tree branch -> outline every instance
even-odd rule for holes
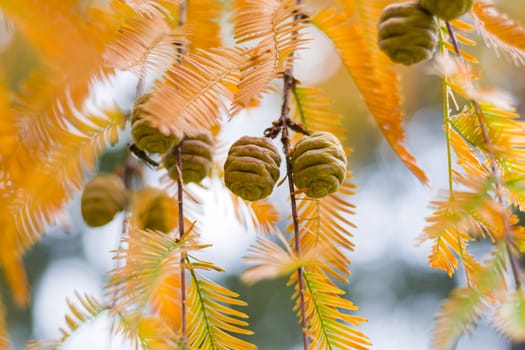
[[[181,239],[184,234],[185,229],[184,224],[184,203],[183,201],[184,197],[183,193],[184,187],[182,176],[182,153],[181,155],[183,140],[176,146],[177,170],[178,174],[177,181],[178,212],[178,221],[179,239]],[[187,327],[186,320],[187,316],[186,303],[186,274],[183,266],[186,259],[186,254],[181,252],[180,261],[180,271],[181,289],[180,293],[181,305],[181,332],[183,341],[185,344],[187,337]],[[179,10],[179,26],[183,26],[185,24],[187,15],[187,0],[183,0],[180,5]],[[182,56],[184,53],[184,48],[180,47],[177,50],[179,54],[178,64],[182,64]]]
[[[290,147],[290,143],[288,127],[290,126],[289,109],[289,104],[290,94],[293,90],[295,82],[293,75],[293,66],[291,65],[286,71],[283,78],[283,99],[279,123],[282,127],[281,141],[283,146],[283,150],[286,160],[286,166],[289,189],[293,223],[294,233],[294,248],[297,255],[301,256],[301,237],[299,223],[292,168]],[[304,295],[305,291],[304,270],[301,266],[297,271],[298,275],[300,305],[303,349],[308,350],[308,338],[306,333],[307,327],[305,297]],[[303,16],[299,13],[295,13],[294,20],[298,20]],[[297,5],[301,4],[302,0],[296,0]],[[289,57],[293,56],[295,52],[292,52]],[[297,35],[297,31],[292,34]]]

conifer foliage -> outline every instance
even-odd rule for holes
[[[217,264],[195,257],[210,246],[201,237],[203,214],[199,193],[219,184],[228,188],[239,222],[259,235],[245,258],[251,265],[241,277],[247,284],[287,275],[302,336],[303,349],[370,349],[372,342],[359,328],[366,320],[341,287],[350,280],[349,253],[354,250],[351,197],[356,189],[346,162],[351,150],[344,147],[343,117],[331,111],[332,102],[321,90],[301,84],[294,76],[295,53],[310,46],[305,30],[314,25],[333,43],[384,138],[408,169],[425,185],[428,178],[406,146],[399,72],[393,60],[407,65],[433,58],[443,82],[444,131],[447,139],[449,186],[432,204],[435,210],[420,238],[433,243],[427,263],[451,276],[460,270],[465,272],[467,285],[454,290],[437,315],[432,343],[434,350],[448,350],[483,317],[491,313],[495,329],[512,340],[525,341],[525,298],[518,258],[525,248],[525,231],[514,212],[525,203],[525,126],[514,108],[492,90],[477,86],[478,59],[468,52],[479,37],[518,66],[525,61],[525,30],[488,0],[424,0],[408,2],[393,0],[346,0],[322,2],[323,6],[308,7],[310,1],[292,0],[118,0],[96,1],[60,0],[0,0],[0,36],[18,38],[0,46],[8,55],[15,45],[27,46],[36,59],[19,70],[0,72],[0,268],[16,302],[22,307],[31,302],[22,259],[77,191],[84,190],[83,208],[88,226],[107,224],[119,210],[124,212],[121,239],[102,301],[87,295],[77,295],[77,302],[68,301],[70,310],[60,339],[29,342],[27,349],[58,349],[85,323],[108,316],[116,332],[141,349],[256,349],[241,296],[204,276],[203,271],[223,271]],[[277,92],[282,96],[281,114],[256,137],[243,137],[230,149],[226,163],[220,131],[229,127],[223,116],[242,119],[241,111],[258,105],[264,95]],[[110,84],[117,71],[128,71],[138,78],[135,108],[130,112],[96,99],[97,85]],[[85,184],[96,170],[98,155],[125,135],[130,126],[132,143],[125,163],[113,175],[99,174],[89,184],[100,183],[94,193]],[[279,186],[287,188],[291,217],[282,219],[268,196]],[[141,170],[144,165],[165,175],[160,189],[145,185]],[[483,239],[493,244],[490,256],[482,260],[469,253],[469,244]],[[10,348],[4,306],[0,299],[0,350]],[[222,43],[222,25],[232,27],[234,43],[228,46]],[[275,226],[279,219],[289,220],[284,234]],[[152,87],[145,92],[145,79],[155,80]],[[473,26],[457,17],[470,16]]]

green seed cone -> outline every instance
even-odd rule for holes
[[[433,16],[429,14],[416,3],[403,3],[401,4],[393,4],[385,7],[379,20],[378,29],[378,44],[382,51],[389,56],[392,61],[398,63],[406,65],[411,65],[432,57],[433,52],[438,40],[438,28]]]
[[[209,134],[202,134],[194,137],[185,137],[182,142],[181,149],[182,171],[182,178],[184,184],[201,182],[204,178],[210,174],[213,164],[213,142]],[[176,147],[174,147],[163,157],[163,164],[168,171],[168,175],[173,179],[177,181],[178,177],[176,151]]]
[[[224,165],[224,178],[226,186],[236,195],[246,200],[253,201],[263,199],[271,194],[275,185],[279,178],[279,168],[281,159],[275,146],[266,138],[252,137],[244,136],[234,143],[230,148],[227,159]]]
[[[81,210],[82,216],[87,225],[93,227],[97,227],[102,226],[110,222],[119,211],[123,210],[127,203],[128,199],[128,193],[120,177],[114,174],[107,174],[105,175],[99,175],[95,177],[85,186],[81,199]]]
[[[133,208],[132,221],[132,225],[144,229],[159,231],[167,233],[173,230],[177,224],[178,220],[177,213],[177,202],[172,198],[163,190],[147,186],[141,190],[136,192],[133,197],[132,208]]]
[[[473,0],[420,0],[419,4],[422,8],[426,10],[432,14],[442,19],[447,21],[452,20],[461,16],[470,10],[473,4]]]
[[[174,135],[166,135],[156,128],[151,125],[143,116],[145,112],[143,109],[144,104],[150,96],[148,93],[139,98],[136,102],[131,115],[131,135],[135,145],[140,149],[152,153],[164,153],[180,141]]]
[[[329,194],[337,191],[344,180],[346,173],[346,156],[342,146],[337,138],[329,132],[317,132],[309,136],[305,136],[298,141],[294,149],[292,159],[292,167],[294,179],[294,183],[297,188],[305,190],[306,194],[310,197],[315,198],[321,198]]]

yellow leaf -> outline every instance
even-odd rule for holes
[[[8,156],[13,150],[16,144],[16,138],[17,130],[15,120],[14,111],[10,108],[9,101],[7,97],[7,92],[5,88],[5,82],[2,76],[0,74],[0,114],[2,117],[0,120],[0,163],[3,158]]]
[[[171,329],[179,331],[181,328],[181,300],[180,296],[181,290],[181,279],[180,268],[171,274],[166,276],[159,282],[157,288],[151,292],[150,302],[153,310],[163,318],[166,323],[170,325]]]
[[[393,1],[340,0],[340,3],[346,8],[347,12],[338,12],[333,9],[322,10],[310,21],[330,38],[340,54],[343,62],[359,89],[366,103],[380,130],[392,148],[409,169],[424,183],[428,184],[428,179],[423,170],[419,168],[414,157],[405,147],[405,132],[403,124],[403,118],[399,77],[394,64],[380,50],[377,44],[377,24],[381,11],[385,5]]]
[[[179,349],[180,338],[173,332],[174,325],[166,321],[164,321],[152,316],[145,316],[139,320],[137,328],[137,335],[139,338],[144,349],[157,350],[166,350]]]
[[[207,50],[221,46],[221,29],[219,23],[220,22],[221,8],[222,3],[217,0],[190,0],[187,5],[187,21],[186,26],[189,31],[190,50],[194,52],[199,49]]]
[[[309,131],[326,131],[332,133],[343,143],[345,139],[345,129],[342,124],[343,116],[332,112],[332,107],[333,101],[323,95],[322,91],[314,88],[299,86],[295,86],[292,91],[294,97],[295,107],[294,120],[301,122]]]
[[[451,350],[454,348],[458,338],[472,328],[475,323],[481,318],[483,312],[487,307],[487,303],[479,292],[472,289],[465,288],[463,289],[455,289],[451,295],[442,305],[434,327],[432,346],[432,350]]]
[[[494,315],[494,322],[498,330],[504,335],[514,342],[518,343],[525,342],[525,292],[522,290],[515,290],[517,291],[510,292],[504,297],[499,306],[498,306]]]
[[[151,123],[167,134],[172,133],[181,139],[183,135],[194,136],[201,133],[203,129],[209,129],[216,124],[220,115],[219,110],[227,111],[227,107],[224,104],[224,99],[231,99],[232,94],[227,84],[237,85],[238,79],[238,69],[244,61],[241,50],[225,48],[220,48],[207,51],[199,51],[186,57],[184,65],[175,64],[171,66],[163,81],[158,82],[144,108],[147,112],[145,116]]]
[[[461,180],[460,184],[470,190],[466,191],[457,190],[452,193],[444,193],[441,200],[432,201],[432,206],[436,209],[432,216],[427,219],[427,223],[420,241],[430,240],[434,242],[429,259],[429,263],[432,267],[446,271],[452,277],[458,266],[457,256],[461,258],[469,280],[472,275],[478,272],[479,267],[472,256],[467,252],[467,244],[477,238],[484,238],[488,236],[493,242],[498,242],[504,239],[506,226],[505,221],[511,217],[510,211],[502,206],[490,196],[494,183],[493,179],[489,177],[484,180],[474,177],[462,178],[458,176],[457,180]]]
[[[193,237],[189,234],[179,241],[162,232],[154,231],[145,231],[135,227],[131,227],[128,238],[123,238],[123,248],[116,251],[116,260],[125,262],[125,264],[112,270],[107,285],[106,294],[111,297],[114,303],[112,307],[112,312],[124,312],[128,307],[133,306],[140,311],[144,309],[152,299],[156,308],[166,307],[165,311],[159,310],[160,314],[171,312],[174,301],[166,303],[169,297],[178,298],[180,303],[180,291],[176,289],[179,283],[170,283],[170,279],[180,275],[181,261],[181,254],[205,248],[207,245],[192,244]],[[170,318],[177,317],[170,314]],[[169,294],[158,294],[165,292]]]
[[[181,4],[181,0],[112,0],[117,1],[124,3],[138,13],[144,16],[152,16],[167,15],[172,8]]]
[[[216,349],[234,349],[238,350],[251,349],[256,349],[256,346],[246,341],[236,337],[231,333],[238,334],[249,335],[253,333],[245,328],[248,324],[243,320],[249,317],[247,315],[230,307],[229,305],[238,305],[242,306],[246,304],[238,299],[237,294],[215,283],[200,277],[192,269],[191,274],[191,280],[188,294],[187,303],[189,311],[188,318],[188,343],[191,349],[215,350]]]
[[[448,299],[443,302],[435,322],[433,331],[432,350],[453,350],[459,338],[459,337],[471,330],[480,319],[493,301],[501,292],[506,290],[505,279],[505,260],[506,250],[505,243],[499,243],[493,250],[491,258],[472,274],[472,288],[460,288],[454,289]]]
[[[94,298],[88,295],[81,295],[76,293],[76,301],[66,300],[69,308],[69,313],[65,315],[66,327],[59,330],[62,335],[59,339],[48,341],[34,341],[29,343],[26,349],[31,350],[47,350],[58,349],[68,341],[74,334],[77,329],[83,325],[98,318],[106,312],[107,308]]]
[[[81,187],[86,169],[94,169],[96,156],[108,142],[108,131],[112,129],[119,129],[123,120],[122,114],[111,112],[104,116],[91,116],[79,123],[82,127],[82,134],[61,134],[52,150],[44,148],[24,147],[18,144],[16,154],[2,160],[1,164],[7,171],[7,178],[11,179],[10,186],[6,186],[0,190],[0,200],[4,208],[9,208],[0,214],[0,219],[3,229],[3,241],[0,247],[0,259],[11,286],[15,296],[21,301],[28,296],[26,288],[25,277],[21,263],[21,256],[42,234],[47,223],[53,220],[55,214],[59,212],[70,197],[73,191]],[[82,157],[89,154],[90,158]]]
[[[491,1],[483,0],[477,0],[474,5],[471,12],[473,16],[476,27],[490,47],[501,53],[508,59],[512,61],[516,64],[525,64],[525,29],[517,22],[498,12],[495,5]]]
[[[313,250],[302,251],[300,257],[295,253],[282,235],[277,233],[283,247],[263,237],[258,237],[256,243],[249,250],[249,255],[244,259],[250,264],[254,265],[245,271],[241,277],[243,281],[249,284],[255,283],[264,279],[273,279],[281,276],[285,276],[291,274],[300,268],[311,264],[320,263],[317,258],[318,252]]]
[[[323,274],[315,269],[304,271],[304,278],[305,286],[304,297],[306,308],[306,319],[307,329],[305,330],[310,339],[309,350],[322,349],[363,350],[369,349],[371,345],[367,336],[354,328],[361,325],[367,319],[349,313],[359,309],[352,302],[343,298],[345,292],[337,287]],[[298,273],[294,273],[288,284],[294,284],[295,288],[295,292],[293,297],[296,301],[294,309],[297,311],[300,318],[300,310],[299,285],[297,277]]]
[[[305,27],[304,19],[294,17],[301,8],[293,1],[287,0],[283,1],[273,0],[266,1],[252,0],[236,0],[233,5],[234,9],[233,21],[234,25],[234,36],[239,45],[256,40],[256,45],[245,52],[247,58],[241,70],[241,76],[237,92],[234,97],[232,109],[232,115],[236,114],[242,109],[256,104],[263,94],[273,90],[269,83],[280,76],[292,62],[293,58],[292,53],[302,48],[306,41],[302,36],[301,29]]]
[[[468,174],[476,175],[481,178],[485,178],[489,176],[488,170],[480,161],[477,155],[474,150],[468,143],[456,130],[452,129],[450,133],[450,143],[454,151],[457,156],[457,164]],[[477,130],[473,130],[475,134],[470,134],[470,137],[477,134]]]
[[[95,77],[101,75],[101,54],[105,45],[113,39],[116,17],[104,15],[90,5],[80,6],[77,1],[64,1],[52,0],[44,3],[36,0],[12,1],[2,1],[1,9],[20,35],[28,44],[38,57],[38,63],[20,89],[20,93],[15,99],[17,108],[6,114],[2,129],[11,121],[16,120],[17,131],[12,133],[17,144],[0,158],[4,185],[0,191],[2,206],[8,208],[0,218],[4,229],[4,239],[1,249],[2,263],[6,274],[17,277],[8,279],[15,294],[21,302],[27,295],[20,260],[24,251],[31,246],[42,233],[45,226],[63,206],[73,191],[81,186],[85,170],[92,169],[95,164],[94,154],[98,154],[112,135],[111,129],[120,127],[123,120],[121,114],[112,112],[95,114],[87,111],[83,105],[89,94],[89,85]],[[0,98],[5,101],[5,91]]]
[[[258,233],[262,233],[266,235],[272,234],[276,229],[276,225],[280,218],[280,214],[275,205],[268,200],[262,200],[250,202],[243,199],[232,194],[231,197],[237,219],[244,227],[247,231],[254,230]]]
[[[119,33],[115,41],[104,51],[104,58],[107,65],[120,70],[128,70],[140,77],[143,78],[147,75],[151,75],[155,76],[159,75],[180,57],[179,52],[176,48],[184,48],[189,44],[185,38],[186,34],[182,29],[175,30],[171,29],[169,25],[163,17],[139,17],[128,19],[119,29]]]
[[[7,217],[8,211],[4,210],[2,214],[0,214],[0,224],[4,222],[3,229],[3,233],[2,244],[0,248],[0,265],[2,269],[14,300],[19,307],[26,307],[30,301],[30,287],[27,278],[22,258],[22,253],[16,240],[17,236],[17,231],[12,217]]]
[[[351,231],[356,226],[349,220],[349,216],[354,214],[354,206],[348,201],[347,197],[354,194],[355,185],[350,182],[351,178],[349,170],[346,178],[339,191],[335,193],[320,199],[312,199],[305,196],[297,198],[298,206],[298,215],[301,233],[301,248],[306,251],[313,250],[319,253],[322,263],[322,268],[326,270],[328,274],[344,283],[347,283],[347,277],[350,273],[349,268],[350,260],[347,253],[355,248],[351,240],[353,236]],[[294,229],[291,225],[286,229],[290,232]]]

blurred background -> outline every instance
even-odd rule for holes
[[[428,62],[409,68],[401,68],[407,123],[407,144],[431,179],[432,188],[423,187],[405,168],[381,138],[351,79],[342,66],[330,43],[316,31],[311,30],[312,49],[301,52],[295,68],[297,77],[304,85],[320,87],[334,100],[334,110],[342,114],[347,132],[347,145],[354,150],[350,158],[350,166],[358,189],[353,201],[357,208],[353,221],[359,226],[354,232],[355,251],[351,253],[352,273],[349,285],[344,286],[350,299],[360,307],[359,315],[369,318],[362,330],[370,336],[374,350],[417,350],[429,348],[432,324],[441,302],[454,286],[465,284],[460,270],[452,280],[443,272],[431,270],[426,263],[430,245],[417,245],[417,239],[430,213],[429,203],[447,183],[446,147],[442,127],[441,80],[428,72],[434,63]],[[111,250],[117,247],[122,217],[118,217],[111,223],[99,229],[86,228],[81,219],[78,193],[68,206],[59,225],[51,226],[41,242],[28,253],[25,261],[33,290],[33,303],[28,310],[18,310],[12,305],[7,289],[1,292],[8,304],[8,324],[16,349],[22,349],[26,340],[56,338],[67,310],[66,298],[73,299],[75,291],[102,298],[107,271],[113,267]],[[244,231],[236,222],[219,189],[209,192],[204,202],[205,210],[203,241],[213,244],[206,257],[228,271],[213,277],[239,293],[249,305],[245,311],[251,316],[250,324],[256,335],[250,338],[262,350],[299,349],[299,325],[292,311],[291,290],[287,288],[285,279],[263,282],[249,288],[240,282],[238,276],[246,267],[242,259],[248,246],[254,241],[254,233]],[[514,97],[519,112],[524,113],[525,71],[498,57],[479,40],[479,46],[471,50],[480,61],[481,84],[503,89]],[[231,142],[242,135],[259,135],[278,116],[280,105],[279,93],[267,96],[260,107],[246,111],[225,126],[223,137]],[[517,350],[525,347],[509,343],[492,329],[486,319],[474,331],[459,342],[457,350]],[[107,349],[109,321],[102,319],[83,328],[68,345],[67,349]],[[123,72],[115,78],[112,87],[100,87],[100,95],[105,98],[114,98],[124,110],[129,110],[134,98],[136,79]],[[121,142],[101,157],[100,170],[110,169],[123,160],[128,140],[124,132]],[[23,55],[27,62],[20,62],[4,54],[28,50],[15,39],[0,45],[12,45],[11,49],[0,55],[0,60],[5,69],[19,69],[24,64],[31,64],[31,54]],[[513,18],[525,23],[525,1],[498,1],[501,10],[511,14]],[[272,195],[278,203],[286,204],[286,192],[283,185]],[[128,349],[126,345],[114,337],[111,342],[111,349]],[[477,256],[483,256],[487,249],[482,243],[472,247]],[[149,183],[158,184],[158,178],[153,172],[146,172]],[[281,218],[287,218],[289,208],[281,205]],[[287,224],[283,219],[281,230]]]

